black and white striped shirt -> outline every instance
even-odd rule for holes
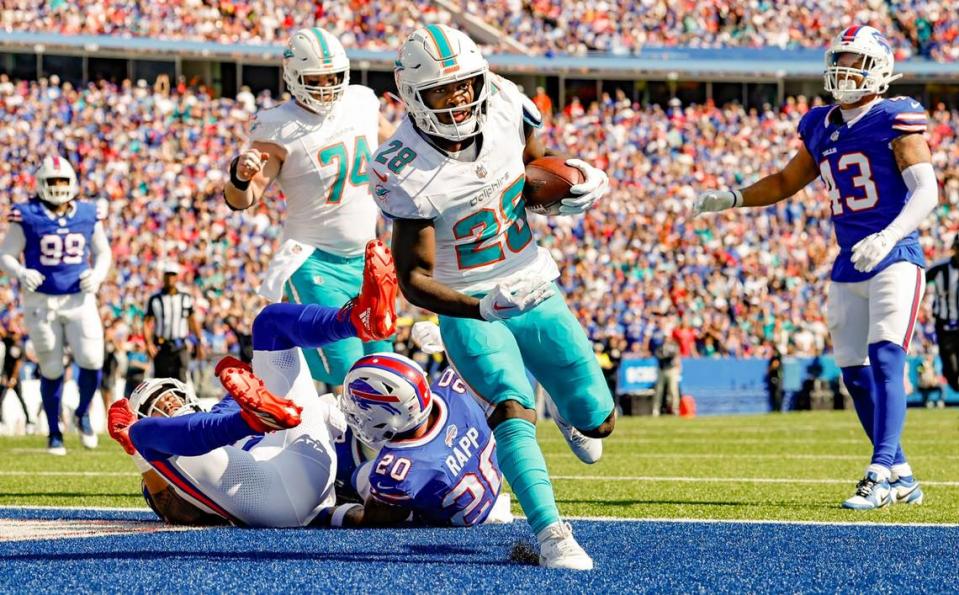
[[[186,339],[189,334],[188,319],[193,312],[193,300],[191,296],[183,293],[169,294],[160,291],[151,297],[148,304],[146,315],[155,319],[155,337],[169,341]]]
[[[933,284],[934,298],[932,310],[937,326],[959,330],[959,269],[953,263],[951,259],[938,262],[929,270],[927,276],[927,282]]]

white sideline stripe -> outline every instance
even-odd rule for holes
[[[550,479],[561,480],[616,481],[676,482],[707,482],[787,484],[791,483],[810,484],[852,484],[854,480],[848,479],[783,478],[767,478],[759,477],[755,478],[733,477],[691,477],[669,476],[608,476],[592,475],[586,476],[552,475]],[[937,487],[959,487],[959,481],[930,481],[922,480],[921,485]]]
[[[95,471],[0,471],[0,476],[43,476],[56,477],[60,476],[91,477],[139,477],[141,474],[134,472],[117,472]]]
[[[945,528],[959,528],[959,524],[953,523],[923,523],[919,522],[899,523],[893,523],[878,521],[815,521],[793,520],[745,519],[700,519],[684,517],[675,518],[600,517],[596,516],[569,516],[564,519],[598,522],[628,522],[698,524],[768,524],[840,526],[920,527]],[[0,510],[49,510],[107,512],[152,512],[150,508],[126,507],[82,507],[38,505],[34,506],[0,505]],[[521,515],[516,515],[515,519],[526,519]],[[203,527],[193,527],[198,530]]]

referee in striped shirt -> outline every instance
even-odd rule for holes
[[[959,392],[959,233],[957,233],[952,245],[953,253],[952,257],[936,264],[927,272],[927,282],[932,284],[934,293],[933,312],[940,357],[942,364],[943,373],[950,387]]]
[[[161,378],[176,378],[185,383],[191,354],[188,347],[191,331],[194,336],[195,357],[202,360],[204,356],[201,330],[194,312],[192,296],[178,292],[177,281],[180,267],[175,263],[168,263],[163,266],[163,289],[151,297],[146,310],[145,321],[145,332],[148,354],[153,359],[154,377]]]

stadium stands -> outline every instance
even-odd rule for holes
[[[694,355],[769,356],[774,345],[787,355],[816,355],[829,347],[821,300],[833,250],[824,192],[817,182],[803,195],[777,208],[694,220],[686,219],[686,207],[699,187],[735,186],[784,164],[797,145],[796,124],[809,106],[805,98],[790,98],[784,105],[746,112],[740,105],[640,106],[618,94],[604,95],[598,103],[557,112],[544,131],[550,145],[604,165],[613,180],[613,193],[583,219],[537,218],[531,221],[560,264],[562,285],[593,340],[633,354],[648,354],[651,336],[676,332],[691,339],[689,351]],[[107,325],[116,320],[123,335],[136,337],[147,295],[159,280],[155,262],[175,252],[192,280],[208,338],[215,351],[235,348],[236,340],[223,320],[254,310],[258,299],[252,294],[277,242],[277,223],[283,216],[283,200],[269,199],[247,213],[231,213],[224,204],[219,190],[229,156],[242,142],[252,109],[272,104],[269,96],[213,99],[203,88],[125,82],[118,86],[103,82],[79,88],[55,80],[13,81],[0,74],[0,117],[11,124],[0,129],[0,183],[11,201],[26,201],[32,193],[34,156],[60,148],[78,167],[86,196],[107,198],[111,206],[108,227],[116,259],[112,279],[101,289],[100,302]],[[939,212],[939,234],[947,237],[958,230],[952,211],[959,206],[959,112],[930,105],[935,125],[928,134],[946,198]],[[932,346],[930,322],[923,317],[915,343],[919,354]],[[928,256],[935,257],[946,243],[927,234],[922,239]],[[5,304],[15,300],[10,279],[0,277],[0,297]],[[394,120],[401,116],[395,105],[386,103],[385,114]]]
[[[784,2],[710,0],[705,2],[652,0],[599,2],[547,0],[459,0],[460,10],[501,28],[502,34],[537,54],[604,52],[625,54],[647,47],[822,47],[838,29],[851,25],[872,25],[887,33],[900,58],[919,55],[942,61],[959,60],[959,51],[953,43],[959,33],[959,16],[952,3],[909,0],[791,0]],[[282,43],[293,30],[303,26],[321,26],[341,37],[346,47],[376,50],[393,49],[414,24],[425,22],[451,23],[456,17],[436,3],[425,0],[401,0],[387,3],[359,0],[337,3],[317,3],[300,0],[240,1],[183,0],[160,2],[125,0],[68,2],[64,1],[13,0],[0,7],[0,30],[54,32],[66,35],[86,34],[260,44]],[[516,49],[503,42],[492,49],[509,52]]]

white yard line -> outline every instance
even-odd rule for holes
[[[550,479],[559,480],[582,481],[613,481],[624,482],[628,481],[645,482],[696,482],[751,483],[787,484],[791,483],[806,484],[850,484],[854,481],[850,479],[783,478],[745,477],[698,477],[676,476],[627,476],[573,475],[552,475]],[[922,480],[921,485],[936,487],[959,487],[959,481],[930,481]]]
[[[134,471],[126,472],[88,471],[0,471],[0,476],[42,476],[57,477],[61,476],[68,477],[137,477],[141,475]]]

